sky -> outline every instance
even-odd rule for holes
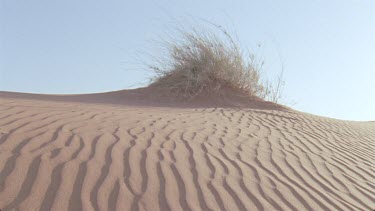
[[[149,54],[158,56],[162,53],[159,47],[160,40],[173,35],[173,25],[201,24],[205,20],[221,25],[236,34],[241,44],[265,61],[264,74],[273,79],[284,65],[284,103],[298,110],[318,115],[341,119],[361,121],[375,120],[375,0],[286,0],[282,1],[260,0],[227,1],[223,0],[190,1],[154,0],[123,1],[117,0],[0,0],[0,90],[21,92],[55,94],[71,94],[101,92],[134,88],[147,85],[152,74],[144,64],[152,63]]]

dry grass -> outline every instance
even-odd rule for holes
[[[219,26],[214,25],[215,30],[220,33],[214,33],[213,30],[199,30],[195,29],[189,30],[179,29],[180,38],[171,42],[167,42],[167,55],[159,60],[158,64],[150,68],[156,72],[156,76],[151,85],[161,87],[184,99],[189,99],[202,93],[210,94],[213,93],[219,93],[222,88],[231,88],[246,93],[250,96],[255,96],[264,99],[273,99],[269,97],[273,92],[272,86],[262,82],[260,73],[263,65],[263,61],[257,60],[255,56],[241,49],[239,45],[226,30]]]

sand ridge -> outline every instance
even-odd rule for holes
[[[5,210],[216,210],[374,210],[375,203],[375,123],[343,121],[287,110],[241,108],[204,108],[146,107],[61,101],[36,100],[5,94],[0,99],[0,209]]]

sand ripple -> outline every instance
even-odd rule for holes
[[[292,111],[218,108],[207,109],[139,107],[38,101],[17,99],[0,99],[0,210],[7,210],[176,210],[374,210],[375,203],[375,122],[353,122],[330,119]]]

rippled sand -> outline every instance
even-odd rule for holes
[[[352,122],[320,117],[291,110],[236,108],[186,108],[84,103],[25,99],[21,97],[12,98],[10,94],[0,98],[0,210],[148,210],[332,210],[375,210],[375,122]]]

